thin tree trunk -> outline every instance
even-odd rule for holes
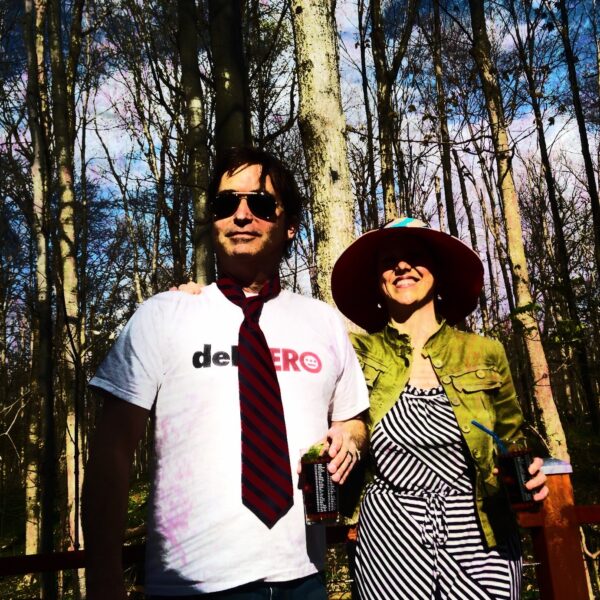
[[[361,75],[361,80],[365,113],[366,127],[367,155],[367,163],[369,178],[369,189],[368,210],[366,211],[368,216],[369,229],[379,227],[379,222],[377,204],[377,179],[375,173],[375,154],[373,140],[374,133],[370,97],[366,58],[366,51],[367,43],[365,17],[364,18],[365,6],[365,0],[358,0],[358,20]]]
[[[579,84],[575,65],[576,61],[571,43],[569,29],[569,18],[565,0],[556,0],[555,4],[558,8],[560,15],[560,20],[555,19],[552,7],[548,7],[549,12],[553,17],[563,44],[565,60],[567,68],[574,110],[578,128],[587,181],[587,187],[590,198],[592,212],[594,236],[595,258],[597,273],[600,277],[600,201],[595,171],[591,155],[587,134],[585,117],[581,101]]]
[[[478,69],[485,97],[495,154],[500,193],[503,201],[503,210],[506,223],[508,250],[511,260],[517,307],[515,318],[520,325],[521,333],[524,337],[529,362],[534,383],[534,395],[544,427],[546,440],[551,454],[558,459],[569,460],[565,434],[553,399],[549,376],[548,366],[537,322],[533,313],[533,300],[529,287],[529,275],[526,261],[520,212],[510,159],[511,151],[505,121],[500,90],[491,57],[491,51],[485,23],[483,3],[478,0],[469,0],[473,37],[473,53]]]
[[[318,0],[292,0],[292,20],[295,39],[295,48],[300,97],[298,120],[305,154],[311,190],[315,243],[315,262],[317,266],[315,296],[332,304],[330,277],[334,262],[353,238],[353,201],[345,138],[346,122],[342,111],[335,24],[335,4]]]
[[[439,223],[439,227],[441,231],[446,231],[447,228],[446,223],[446,217],[444,208],[444,204],[442,200],[442,193],[439,176],[435,174],[434,179],[434,186],[436,201]]]
[[[436,96],[437,114],[439,126],[440,151],[442,170],[442,177],[449,234],[459,239],[458,229],[455,212],[452,184],[451,153],[451,142],[449,133],[446,102],[446,93],[444,83],[442,55],[442,41],[439,0],[433,0],[433,35],[431,40],[436,86]]]
[[[385,222],[397,217],[398,210],[395,198],[394,163],[393,155],[394,145],[395,116],[392,100],[392,90],[408,46],[416,16],[418,1],[410,0],[406,7],[406,18],[395,53],[389,64],[386,54],[386,48],[387,44],[384,29],[381,0],[371,0],[370,4],[371,24],[371,39],[373,58],[375,68],[380,160],[381,172],[381,184],[383,192],[384,216]]]
[[[188,155],[187,168],[187,185],[192,194],[194,220],[192,242],[194,255],[193,274],[194,280],[205,286],[215,280],[215,270],[211,234],[211,221],[209,211],[207,194],[208,180],[208,137],[206,128],[204,102],[198,60],[197,10],[195,0],[178,0],[178,42],[182,73],[182,82],[185,98],[185,118],[187,130],[186,145]]]
[[[250,144],[251,134],[248,85],[243,50],[241,18],[242,20],[242,4],[240,0],[208,0],[210,27],[210,33],[215,85],[215,141],[217,158],[224,149],[234,146],[244,146]]]
[[[46,118],[46,79],[44,65],[44,25],[46,17],[46,0],[25,0],[24,36],[26,45],[28,74],[27,93],[28,125],[31,137],[32,149],[31,175],[32,179],[32,204],[28,210],[35,247],[35,299],[32,323],[33,339],[31,395],[32,401],[32,418],[30,422],[29,447],[33,455],[29,454],[26,466],[27,470],[36,469],[35,454],[39,460],[39,498],[31,487],[37,483],[33,479],[28,483],[28,495],[27,518],[32,520],[32,526],[26,539],[32,536],[37,513],[41,520],[39,527],[35,527],[39,532],[39,542],[35,544],[41,552],[50,553],[55,550],[54,544],[56,480],[56,449],[54,411],[51,292],[50,253],[48,234],[48,195],[49,169]],[[42,578],[42,599],[54,600],[56,596],[56,578],[54,573],[43,573]],[[41,430],[41,454],[35,448]]]
[[[558,262],[560,283],[560,290],[566,302],[569,319],[573,328],[578,329],[581,325],[577,307],[577,303],[571,280],[571,272],[568,259],[568,253],[556,190],[556,187],[544,131],[542,112],[538,98],[538,92],[532,68],[532,61],[535,54],[534,36],[529,27],[529,18],[527,18],[527,47],[523,42],[520,30],[520,24],[513,6],[511,3],[511,14],[515,28],[516,45],[522,68],[525,74],[530,101],[533,110],[542,167],[553,222],[555,239],[555,256]],[[575,359],[574,363],[581,379],[583,393],[594,432],[600,432],[600,416],[598,412],[598,403],[594,394],[589,360],[583,338],[573,342]]]
[[[82,471],[79,422],[82,414],[83,386],[80,339],[81,325],[80,316],[82,308],[79,293],[79,279],[77,266],[78,238],[76,231],[78,207],[74,189],[73,147],[75,126],[72,96],[74,92],[75,71],[78,64],[81,45],[81,24],[74,21],[83,17],[77,1],[72,14],[71,33],[69,45],[68,72],[65,68],[61,31],[61,3],[57,0],[51,0],[49,7],[49,22],[50,62],[52,74],[52,106],[57,174],[59,187],[59,205],[58,218],[60,261],[60,281],[58,286],[59,304],[65,319],[65,346],[62,353],[63,362],[66,368],[65,397],[67,407],[65,441],[65,464],[67,476],[67,500],[69,548],[80,549],[80,492]],[[81,595],[79,576],[72,581],[75,598]]]
[[[459,159],[456,149],[452,149],[455,166],[458,175],[462,201],[467,217],[468,226],[472,249],[481,257],[478,246],[475,226],[475,222],[471,205],[468,196],[462,165]],[[481,291],[479,297],[479,303],[482,319],[483,330],[488,332],[489,324],[488,309],[484,286]]]

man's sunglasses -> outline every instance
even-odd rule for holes
[[[233,191],[218,192],[211,204],[212,216],[213,220],[215,221],[230,217],[237,211],[242,198],[245,198],[248,206],[253,215],[262,220],[271,221],[275,221],[277,217],[276,213],[277,201],[273,195],[265,191],[251,191],[247,192]]]

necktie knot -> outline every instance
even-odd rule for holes
[[[255,296],[247,297],[244,302],[242,306],[243,313],[245,318],[249,323],[253,323],[258,324],[264,303],[264,298],[259,295]]]

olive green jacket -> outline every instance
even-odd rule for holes
[[[495,448],[492,437],[471,424],[474,419],[497,433],[501,438],[509,440],[522,437],[523,416],[517,399],[506,355],[500,342],[474,334],[462,332],[442,323],[439,328],[429,339],[422,350],[422,356],[428,357],[454,411],[459,426],[475,466],[475,497],[478,516],[488,547],[495,546],[514,527],[514,519],[497,478],[493,473]],[[370,392],[370,405],[368,424],[370,433],[396,402],[409,379],[412,354],[409,338],[388,325],[383,331],[373,334],[352,334],[352,341]]]

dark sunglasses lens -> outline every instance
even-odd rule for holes
[[[264,220],[272,220],[275,218],[276,210],[276,200],[270,193],[263,192],[262,192],[247,196],[248,205],[252,213],[257,217]]]
[[[224,192],[226,193],[219,193],[212,203],[212,212],[214,221],[229,217],[235,213],[240,202],[240,198],[236,194]]]

